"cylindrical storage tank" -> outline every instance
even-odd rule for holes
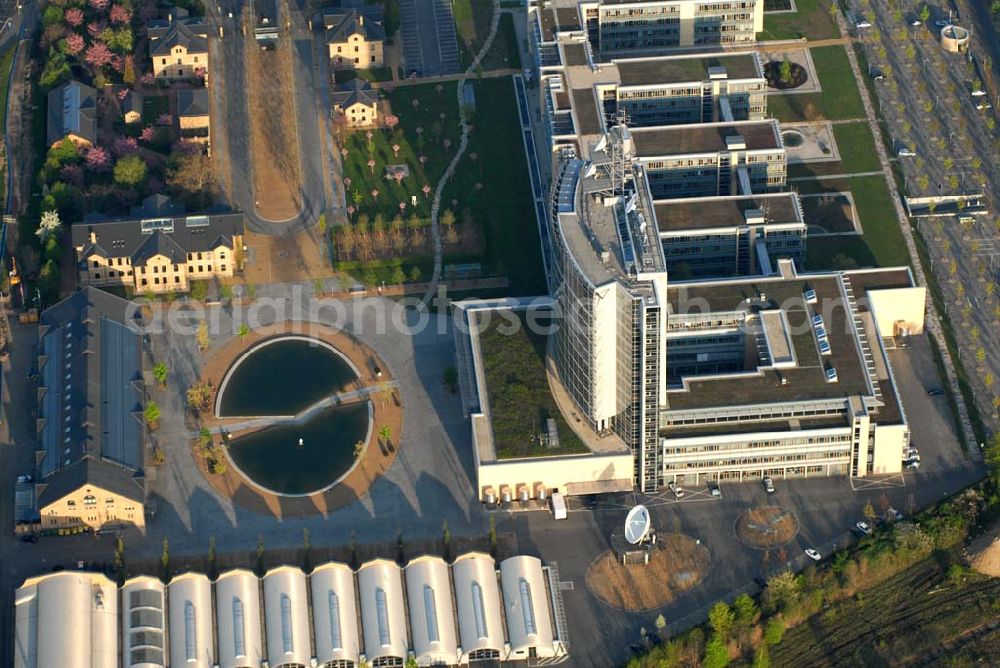
[[[460,641],[463,652],[463,660],[500,658],[504,645],[504,636],[500,596],[496,573],[496,564],[489,554],[473,552],[459,556],[451,566],[459,627]]]
[[[160,668],[169,665],[165,640],[165,587],[159,579],[147,576],[139,576],[126,581],[121,592],[122,643],[123,649],[122,664],[123,668]]]
[[[536,490],[536,498],[541,501],[547,500],[548,495],[548,491],[544,483],[537,483],[535,488]]]
[[[210,580],[202,573],[185,573],[172,579],[168,587],[169,632],[171,664],[172,668],[210,668],[215,664],[214,657],[212,625],[212,600]]]
[[[533,654],[540,658],[554,657],[557,652],[553,642],[554,636],[550,618],[548,591],[540,560],[530,556],[519,556],[509,558],[500,563],[501,587],[504,603],[508,634],[511,647],[511,660],[525,659]]]
[[[360,651],[357,621],[357,603],[353,570],[343,563],[331,562],[317,567],[309,577],[312,597],[313,627],[317,662],[321,665],[338,661],[346,661],[358,665]]]
[[[309,665],[312,654],[308,616],[308,604],[305,575],[298,567],[282,566],[269,570],[263,578],[265,621],[268,663],[272,666],[281,666],[285,664],[296,664]]]
[[[375,665],[376,661],[383,658],[397,660],[401,663],[406,659],[409,645],[406,632],[406,622],[400,569],[396,563],[385,559],[378,559],[364,563],[358,572],[358,584],[362,615],[362,628],[366,657],[369,663]]]
[[[423,556],[410,561],[405,568],[405,576],[410,616],[411,638],[417,664],[421,666],[452,665],[458,663],[456,626],[448,567],[441,557]]]
[[[489,487],[484,490],[484,496],[483,496],[485,504],[495,504],[497,499],[495,490],[491,487]]]
[[[525,485],[520,485],[518,488],[518,497],[520,502],[524,503],[528,502],[531,498],[529,488]]]
[[[500,492],[500,499],[502,503],[510,503],[512,500],[512,496],[510,488],[507,486],[502,486]]]
[[[264,659],[262,645],[262,633],[260,603],[260,581],[250,570],[239,569],[226,572],[219,576],[215,585],[216,617],[217,622],[216,629],[218,648],[218,660],[220,668],[243,668],[247,666],[259,666]]]

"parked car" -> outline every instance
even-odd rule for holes
[[[873,27],[870,22],[862,20],[855,23],[855,29],[865,29]]]
[[[685,492],[682,487],[679,486],[675,483],[671,482],[668,486],[669,491],[673,494],[676,499],[680,499],[685,496]]]
[[[30,475],[21,475],[17,476],[17,483],[23,484],[27,483],[31,483],[33,481],[33,477]]]
[[[855,526],[858,531],[864,535],[871,535],[872,531],[871,527],[867,523],[863,521],[858,521]]]
[[[908,147],[901,147],[897,152],[897,157],[915,157],[916,153]]]
[[[914,470],[919,469],[920,465],[920,461],[909,461],[905,463],[905,468],[908,469]]]
[[[940,396],[944,394],[944,391],[940,388],[931,388],[926,391],[929,396]]]
[[[774,494],[775,490],[772,479],[772,478],[768,476],[763,478],[763,482],[765,490],[768,494]]]
[[[721,490],[718,483],[713,482],[708,483],[708,488],[711,496],[716,497],[721,497]]]
[[[806,548],[804,551],[807,556],[815,561],[820,561],[822,557],[819,552],[814,549],[810,548]]]
[[[915,453],[911,454],[908,454],[905,459],[906,463],[913,462],[920,462],[921,460],[919,453]]]

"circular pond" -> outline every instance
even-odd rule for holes
[[[286,495],[306,495],[321,491],[336,483],[356,464],[355,447],[358,442],[367,442],[371,428],[371,408],[368,400],[324,401],[358,380],[359,374],[347,358],[331,345],[308,337],[287,336],[263,341],[240,356],[226,374],[220,387],[216,410],[218,417],[261,418],[274,418],[273,422],[229,442],[227,451],[234,466],[255,484],[269,492]]]

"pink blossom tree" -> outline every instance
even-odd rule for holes
[[[128,96],[129,92],[128,88],[123,87],[117,91],[116,95],[119,101],[124,101],[127,96]]]
[[[137,140],[135,138],[122,136],[115,139],[112,149],[113,154],[118,157],[137,153],[139,148]]]
[[[373,198],[373,200],[377,200],[378,194],[379,196],[379,192],[376,188],[371,191],[371,195]]]
[[[117,72],[121,73],[124,72],[124,60],[122,56],[116,54],[113,57],[111,63],[112,68]]]
[[[104,31],[107,27],[106,22],[102,21],[98,21],[96,22],[92,22],[87,24],[87,31],[89,35],[93,38],[98,38]]]
[[[377,162],[373,159],[369,159],[367,162],[372,174],[374,174],[374,168]]]
[[[84,155],[85,166],[88,170],[96,172],[103,172],[110,168],[110,158],[106,150],[98,146],[94,146],[86,151]]]
[[[152,85],[156,82],[156,78],[152,73],[144,73],[140,79],[141,84],[147,87]]]
[[[81,9],[73,7],[66,10],[64,14],[64,19],[67,24],[72,27],[78,27],[82,25],[84,21],[84,14]]]
[[[85,54],[84,59],[88,64],[96,68],[100,68],[105,66],[112,62],[114,55],[106,45],[102,43],[95,43],[87,49]]]
[[[431,187],[427,184],[426,184],[421,188],[426,200],[429,196],[430,191],[431,193]]]
[[[106,10],[110,4],[110,0],[88,0],[88,4],[95,10],[99,12],[102,12]]]
[[[147,126],[142,129],[139,137],[141,141],[147,142],[152,141],[155,135],[155,130],[153,126]]]
[[[85,49],[85,41],[84,37],[76,33],[71,33],[65,38],[66,49],[67,55],[76,56]]]
[[[393,114],[389,114],[385,116],[384,121],[385,126],[390,130],[393,130],[399,123],[399,117]]]
[[[110,18],[111,23],[119,25],[127,24],[131,21],[132,15],[131,11],[122,5],[115,4],[111,7]]]

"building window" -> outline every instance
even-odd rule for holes
[[[224,264],[220,266],[220,271],[222,272],[226,272],[226,265]]]

